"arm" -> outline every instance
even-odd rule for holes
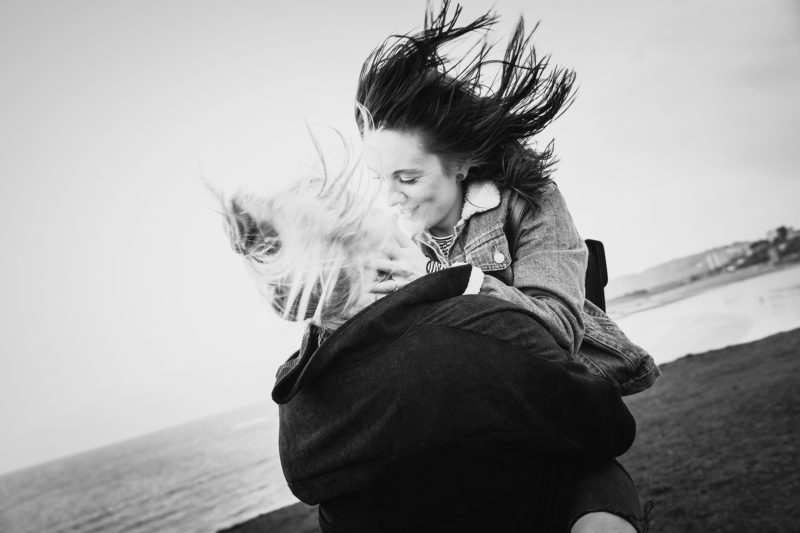
[[[584,280],[588,258],[588,251],[575,226],[565,202],[554,182],[546,188],[538,202],[538,209],[529,208],[516,231],[517,250],[511,250],[514,260],[511,265],[513,276],[513,286],[509,286],[496,278],[487,275],[480,292],[518,304],[540,318],[561,347],[572,354],[576,353],[583,337],[582,307],[585,296]],[[514,246],[514,242],[509,242],[509,248]]]

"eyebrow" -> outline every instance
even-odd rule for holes
[[[407,174],[424,173],[423,169],[415,168],[408,168],[404,169],[399,169],[392,172],[392,177],[397,177],[402,174]],[[378,170],[368,166],[367,169],[369,171],[376,174],[380,174]]]

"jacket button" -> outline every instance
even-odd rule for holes
[[[505,258],[504,254],[497,250],[494,254],[493,258],[496,263],[501,264],[505,259]]]

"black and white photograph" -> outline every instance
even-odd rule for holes
[[[581,533],[800,532],[800,5],[797,1],[381,0],[303,1],[231,0],[1,0],[0,15],[0,263],[0,533],[426,533]]]

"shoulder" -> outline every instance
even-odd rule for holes
[[[538,211],[534,208],[551,208],[566,206],[563,196],[556,182],[549,180],[537,188],[532,198],[528,198],[511,189],[503,191],[503,197],[507,199],[507,203],[509,210],[513,209],[515,205],[527,205],[535,209],[530,209],[531,213]]]
[[[537,191],[532,202],[513,191],[509,191],[508,210],[512,223],[518,226],[523,223],[536,225],[541,224],[551,224],[572,226],[573,222],[568,206],[557,184],[553,181],[549,181]]]
[[[516,247],[528,242],[538,247],[583,247],[582,240],[564,198],[555,182],[549,181],[541,187],[533,202],[513,191],[505,191],[508,198],[507,217],[504,227]],[[519,239],[524,235],[534,235],[535,239],[525,238]]]
[[[534,348],[541,350],[549,345],[551,351],[561,357],[563,352],[547,329],[535,314],[514,303],[491,295],[478,294],[457,296],[440,302],[431,309],[431,313],[424,319],[415,324],[416,328],[431,329],[440,340],[447,338],[461,340],[462,350],[470,344],[463,344],[463,335],[471,333],[479,335],[487,341],[528,350]]]
[[[513,233],[523,226],[529,226],[544,218],[552,218],[552,212],[565,210],[566,206],[555,182],[550,180],[539,188],[532,198],[525,197],[516,191],[509,189],[504,190],[500,207],[505,228]]]

